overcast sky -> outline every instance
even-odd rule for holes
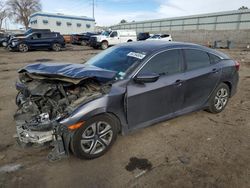
[[[250,0],[96,0],[95,12],[95,16],[97,25],[110,25],[114,24],[119,23],[122,18],[128,21],[138,21],[142,20],[162,18],[180,16],[191,15],[203,13],[208,13],[222,11],[232,10],[236,10],[240,7],[244,5],[250,7]],[[53,0],[41,0],[43,6],[43,10],[49,12],[58,12],[66,14],[76,15],[80,15],[92,17],[92,0],[59,0],[61,1]]]
[[[209,13],[222,11],[235,10],[244,5],[250,8],[250,0],[96,0],[95,11],[95,17],[97,25],[103,26],[107,26],[119,23],[123,19],[130,21],[138,21],[152,19],[173,17],[180,16],[192,15],[204,13]],[[42,6],[44,12],[56,13],[60,13],[81,16],[85,16],[92,17],[92,0],[41,0]]]

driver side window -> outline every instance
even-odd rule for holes
[[[31,39],[33,40],[38,39],[42,38],[41,37],[41,34],[36,34],[32,35]]]
[[[118,35],[119,34],[115,31],[111,33],[110,37],[117,37]]]
[[[181,72],[182,70],[182,65],[181,67],[182,62],[182,58],[181,51],[179,50],[169,50],[156,55],[144,66],[140,72],[143,73],[156,73],[160,75],[170,75]]]

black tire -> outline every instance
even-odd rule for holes
[[[18,45],[18,50],[23,53],[28,52],[29,48],[27,44],[23,43],[22,43]]]
[[[57,43],[54,43],[52,46],[52,50],[56,51],[57,52],[61,50],[61,44]]]
[[[127,42],[132,42],[132,40],[128,40]]]
[[[207,110],[211,113],[215,113],[213,114],[219,113],[224,110],[229,100],[230,92],[229,86],[224,83],[221,83],[215,90],[211,96],[209,102],[209,106]]]
[[[108,42],[107,41],[103,41],[101,44],[101,49],[104,50],[108,48]]]
[[[74,155],[79,158],[84,159],[93,159],[101,156],[109,150],[115,141],[117,137],[118,131],[118,125],[116,120],[111,116],[106,114],[102,114],[94,117],[85,122],[85,124],[74,133],[71,143],[71,149]],[[94,129],[97,130],[103,130],[101,131],[94,131]]]

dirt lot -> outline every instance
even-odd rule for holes
[[[102,157],[94,160],[79,160],[73,156],[53,163],[47,161],[48,148],[20,148],[15,142],[13,136],[15,132],[15,124],[12,117],[16,109],[14,102],[16,93],[14,85],[17,75],[17,70],[27,64],[42,61],[61,61],[77,63],[83,62],[100,51],[78,46],[79,47],[69,47],[67,51],[58,52],[36,51],[23,54],[16,52],[10,52],[0,49],[0,131],[0,187],[126,187],[202,187],[206,188],[215,187],[250,187],[250,52],[237,50],[225,51],[235,59],[241,62],[240,81],[237,95],[232,98],[227,107],[222,113],[215,115],[202,111],[193,113],[140,130],[126,136],[119,136],[112,149]],[[11,164],[18,165],[12,172],[1,172],[2,166]]]

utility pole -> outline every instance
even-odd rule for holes
[[[93,11],[92,9],[93,13],[92,11],[93,15],[92,14],[93,18],[94,20],[95,18],[95,0],[92,0],[92,5]]]

